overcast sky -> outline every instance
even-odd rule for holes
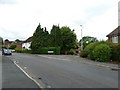
[[[83,28],[83,36],[92,36],[97,38],[100,40],[105,40],[107,39],[106,36],[108,34],[116,28],[117,28],[118,24],[118,1],[120,1],[120,0],[0,0],[0,36],[4,38],[5,39],[13,40],[17,39],[24,40],[33,35],[34,32],[39,23],[40,23],[42,27],[46,27],[49,32],[53,24],[56,25],[60,24],[60,27],[65,26],[67,26],[71,28],[71,29],[75,29],[75,33],[77,34],[77,39],[80,40],[81,36],[81,29],[80,25],[83,25],[82,30]]]

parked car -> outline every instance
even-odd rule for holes
[[[2,55],[12,55],[12,51],[9,49],[3,49],[2,51]]]

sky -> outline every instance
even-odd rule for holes
[[[50,31],[53,25],[58,25],[58,23],[60,27],[65,26],[67,26],[75,30],[74,32],[76,33],[78,41],[81,39],[81,28],[82,30],[82,36],[90,36],[95,37],[99,40],[107,40],[107,39],[106,35],[113,31],[114,29],[118,27],[118,3],[120,0],[0,0],[0,36],[4,38],[2,39],[17,40],[15,39],[25,40],[33,35],[34,32],[39,23],[40,23],[42,27],[46,27],[48,31]],[[82,24],[82,28],[81,26]]]

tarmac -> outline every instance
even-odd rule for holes
[[[40,88],[30,79],[17,67],[16,66],[7,56],[3,56],[2,59],[2,88],[23,88],[21,89],[25,88],[29,88],[33,89],[34,88],[36,90],[36,89],[39,90],[38,88]]]

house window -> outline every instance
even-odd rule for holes
[[[112,36],[112,42],[114,43],[118,43],[118,36],[114,36],[113,38]]]

